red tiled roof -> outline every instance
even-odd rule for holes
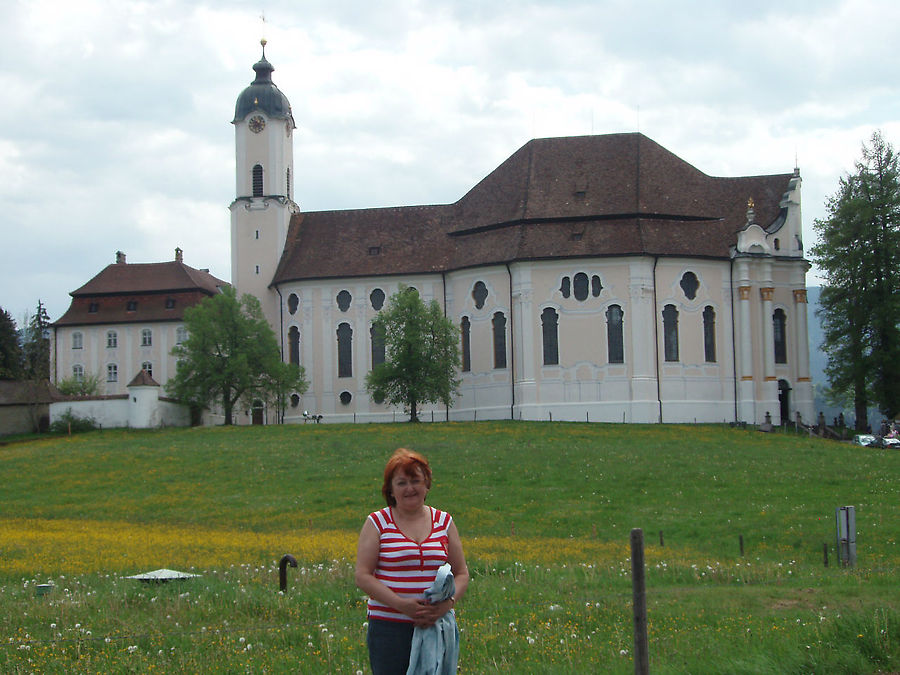
[[[55,326],[70,325],[170,321],[182,320],[185,308],[199,303],[203,298],[216,294],[227,283],[202,270],[198,270],[177,261],[160,263],[144,263],[134,264],[118,263],[109,265],[83,286],[69,294],[74,298],[69,308],[60,319],[54,322]],[[131,302],[136,303],[136,309],[128,309]]]
[[[292,217],[285,249],[272,284],[301,279],[435,272],[528,259],[620,255],[675,255],[728,258],[738,230],[745,226],[748,198],[754,199],[756,218],[763,226],[776,220],[792,174],[723,178],[708,176],[640,133],[539,139],[527,143],[476,185],[455,204],[303,213]]]
[[[145,369],[141,369],[135,377],[128,383],[127,387],[148,386],[153,386],[158,387],[160,386],[150,375]]]

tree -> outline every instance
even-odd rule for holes
[[[399,291],[393,295],[374,323],[376,334],[384,340],[386,358],[384,363],[376,365],[366,377],[366,387],[375,400],[386,400],[393,405],[403,405],[413,423],[418,421],[418,406],[423,403],[442,403],[450,407],[458,386],[459,351],[457,331],[452,322],[446,318],[437,302],[433,300],[426,306],[415,289],[401,284]]]
[[[233,287],[225,287],[222,293],[205,299],[197,305],[185,310],[184,323],[189,337],[171,352],[180,360],[175,377],[168,382],[167,390],[178,399],[198,407],[220,405],[224,413],[226,426],[233,423],[233,410],[238,401],[264,397],[270,392],[274,380],[284,383],[282,362],[276,337],[263,316],[259,301],[254,297],[245,293],[239,300]],[[302,370],[294,384],[305,389]]]
[[[30,317],[25,333],[23,349],[25,362],[25,378],[35,380],[49,380],[50,352],[50,342],[49,338],[50,320],[45,307],[39,299],[35,314]]]
[[[837,192],[826,201],[826,217],[813,223],[821,240],[812,250],[813,258],[822,270],[826,282],[820,297],[820,312],[825,335],[823,347],[828,356],[827,372],[833,392],[853,397],[857,430],[868,426],[866,407],[875,402],[883,414],[892,418],[900,411],[900,240],[900,166],[892,146],[876,131],[867,145],[863,144],[861,158],[856,162],[853,173],[841,178]]]
[[[0,379],[8,379],[17,380],[22,378],[24,373],[24,355],[19,341],[19,337],[15,322],[9,312],[0,308]]]
[[[97,374],[86,374],[80,377],[73,375],[59,381],[56,386],[58,391],[62,394],[68,396],[92,396],[99,395],[101,391],[101,377],[98,372]]]
[[[277,411],[278,420],[279,424],[284,424],[284,416],[289,398],[292,394],[303,395],[307,390],[308,384],[305,378],[305,371],[303,367],[295,364],[284,363],[280,360],[262,379],[259,398],[264,400]]]

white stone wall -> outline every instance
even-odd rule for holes
[[[289,331],[295,326],[300,334],[300,362],[306,369],[311,388],[296,407],[288,409],[286,422],[303,422],[302,411],[325,415],[325,421],[359,422],[404,419],[403,413],[370,400],[363,381],[371,365],[370,325],[376,314],[369,295],[379,287],[388,299],[402,282],[417,288],[425,301],[437,299],[457,328],[464,316],[470,321],[471,369],[461,374],[460,396],[448,412],[442,406],[424,407],[423,419],[541,419],[620,422],[718,422],[740,420],[761,424],[767,411],[779,421],[778,380],[784,380],[792,386],[791,419],[798,409],[805,419],[812,415],[805,331],[797,331],[806,308],[796,299],[805,282],[797,262],[736,261],[734,270],[731,261],[637,257],[526,262],[418,277],[334,280],[291,284],[281,287],[284,354],[289,357]],[[624,363],[609,363],[606,312],[614,303],[623,310]],[[559,364],[544,365],[541,314],[548,307],[558,312]],[[337,327],[346,321],[353,330],[353,376],[337,377]],[[787,314],[788,363],[773,364],[771,314],[780,307]],[[678,312],[679,360],[665,362],[663,308],[671,303]],[[500,311],[506,319],[506,367],[495,368],[492,318]],[[703,313],[709,306],[715,314],[715,361],[706,362]],[[572,283],[578,273],[586,274],[590,285],[586,298],[575,298]],[[688,271],[700,282],[691,299],[680,284]],[[488,293],[479,308],[472,292],[479,280]],[[336,297],[343,290],[351,295],[350,307],[341,312]],[[749,287],[749,300],[742,301],[735,284]],[[292,315],[287,307],[291,293],[297,296],[297,309]],[[561,290],[564,277],[569,279],[569,298]],[[601,284],[596,296],[591,282],[596,276]],[[343,392],[350,393],[350,403],[339,400]]]

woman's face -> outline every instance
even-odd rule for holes
[[[424,503],[428,490],[422,469],[416,468],[411,475],[401,470],[395,472],[391,481],[391,492],[399,508],[410,509],[420,508]]]

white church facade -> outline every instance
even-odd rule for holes
[[[236,142],[236,193],[231,208],[232,282],[238,292],[256,295],[282,346],[284,360],[304,365],[311,386],[303,396],[293,396],[285,421],[302,421],[305,409],[330,421],[385,421],[404,419],[403,413],[372,399],[364,387],[365,374],[383,357],[383,347],[373,340],[372,323],[387,299],[403,284],[416,288],[425,301],[436,300],[459,330],[463,364],[458,398],[451,407],[426,407],[419,413],[424,420],[522,419],[644,423],[671,422],[748,422],[813,420],[813,393],[810,379],[805,276],[809,266],[803,255],[799,173],[725,178],[708,176],[640,133],[531,140],[453,204],[304,213],[294,199],[293,140],[295,125],[288,99],[272,82],[273,67],[264,56],[254,67],[256,78],[238,97],[233,120]]]

